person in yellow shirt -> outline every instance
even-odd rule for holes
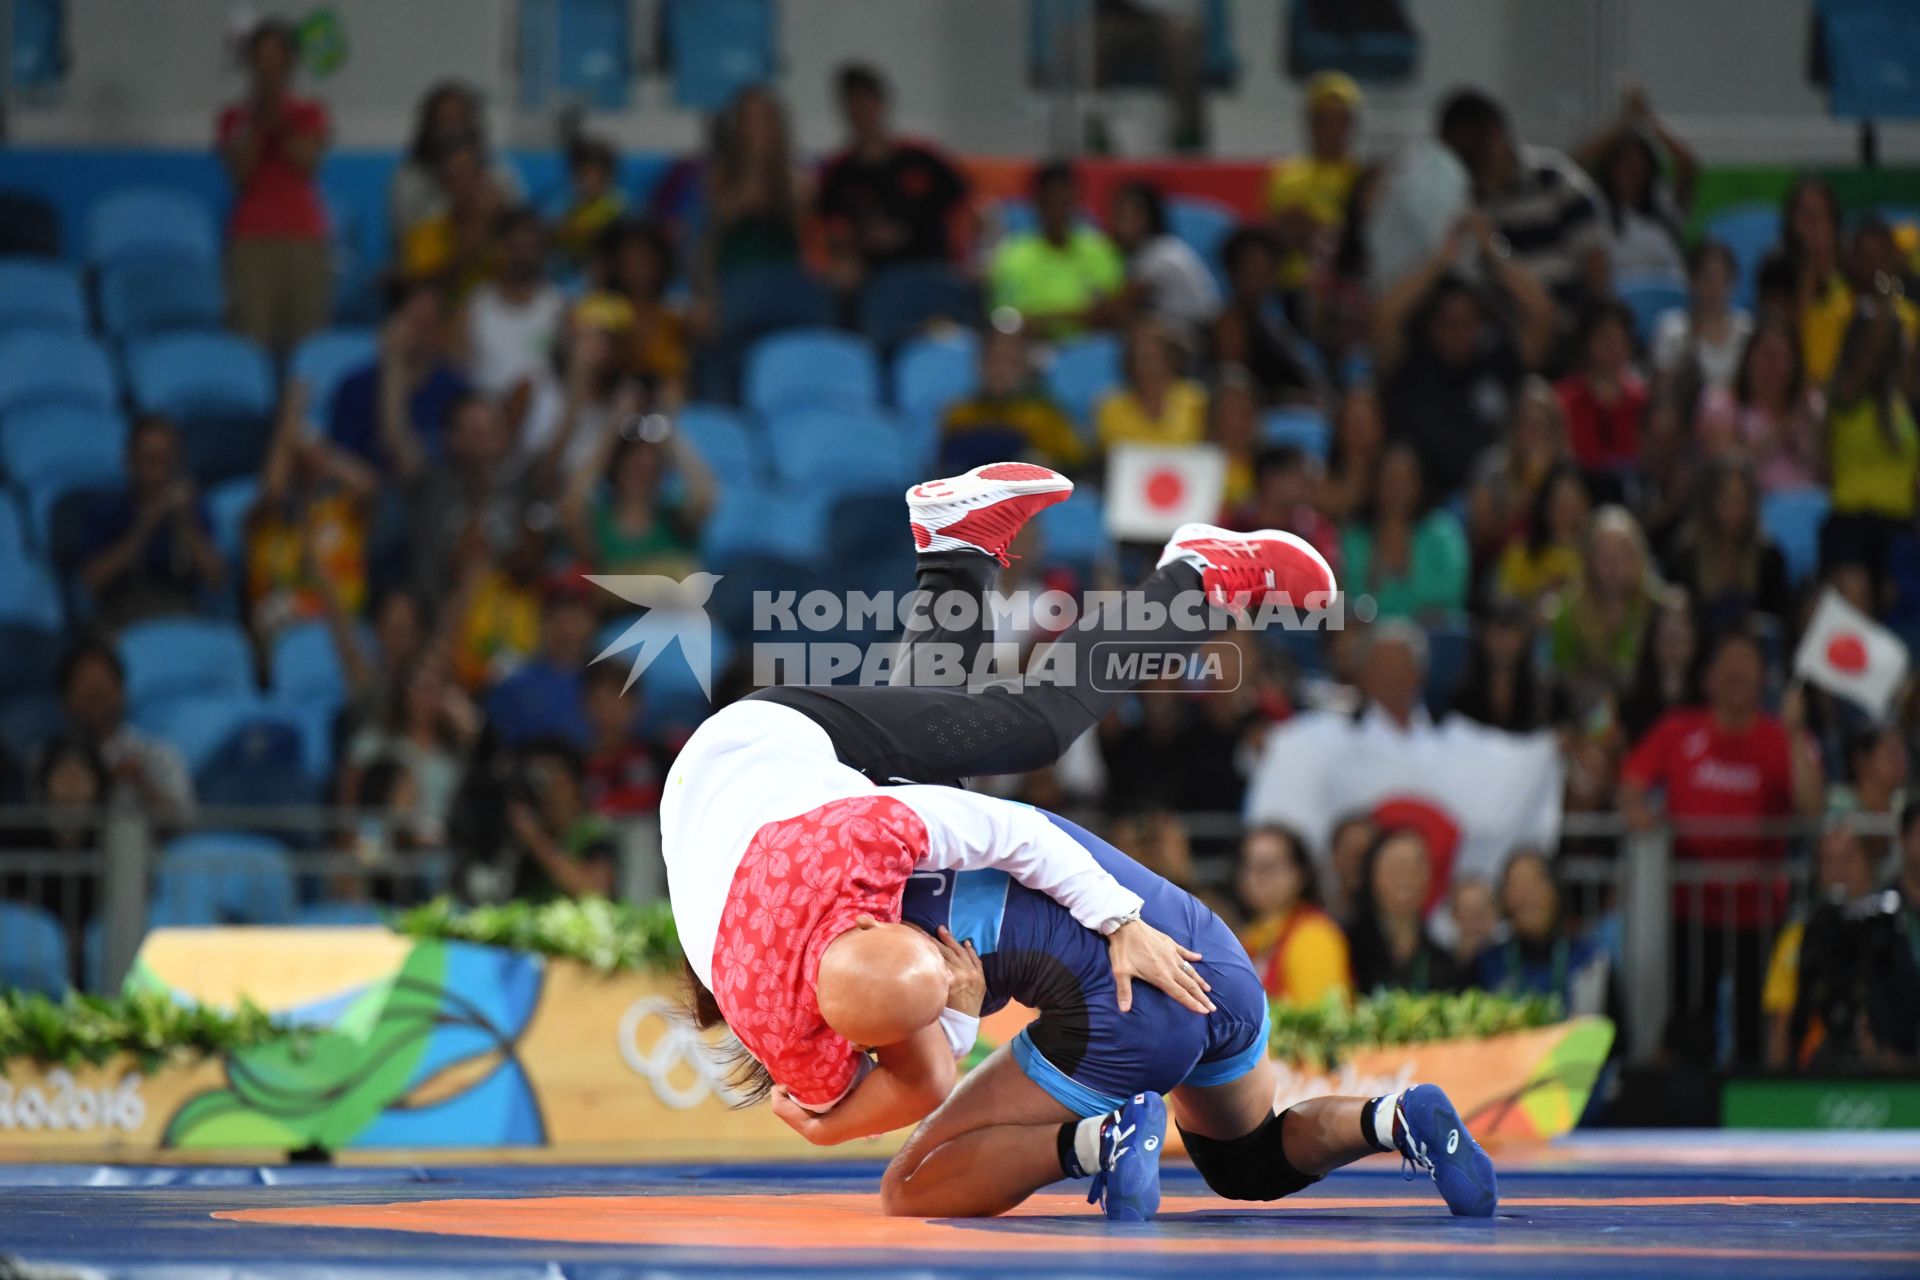
[[[440,160],[439,182],[447,197],[446,209],[403,229],[400,238],[400,272],[406,280],[438,279],[446,281],[456,297],[464,297],[472,288],[494,276],[500,261],[499,238],[508,207],[477,145],[470,142],[450,148]]]
[[[1158,319],[1148,316],[1137,319],[1128,329],[1122,358],[1124,386],[1101,401],[1096,413],[1097,436],[1103,449],[1123,444],[1174,446],[1200,444],[1207,438],[1208,398],[1203,386],[1180,375],[1177,347],[1169,330]]]
[[[307,387],[295,378],[284,396],[274,441],[262,471],[259,495],[245,522],[246,596],[250,626],[263,641],[290,623],[325,617],[330,598],[348,615],[358,615],[366,600],[369,514],[380,487],[374,468],[353,453],[307,433]]]
[[[1236,883],[1237,892],[1250,920],[1238,933],[1270,998],[1297,1004],[1318,1004],[1331,995],[1350,997],[1352,988],[1348,943],[1339,926],[1319,906],[1315,877],[1299,836],[1282,826],[1271,825],[1252,828],[1243,839]]]
[[[1495,580],[1496,594],[1503,599],[1531,606],[1554,593],[1569,590],[1579,585],[1584,562],[1583,549],[1593,504],[1579,469],[1565,462],[1556,465],[1536,490],[1526,535],[1509,540],[1498,561]]]
[[[1348,202],[1362,167],[1353,156],[1353,141],[1364,96],[1352,78],[1340,72],[1329,71],[1316,74],[1306,85],[1306,129],[1310,145],[1307,154],[1282,160],[1275,165],[1268,180],[1267,203],[1272,222],[1285,247],[1279,270],[1279,284],[1284,292],[1305,287],[1311,269],[1313,244],[1337,233],[1344,221]]]
[[[1912,525],[1920,483],[1920,436],[1903,381],[1907,362],[1905,335],[1887,296],[1859,297],[1845,339],[1829,399],[1826,438],[1832,509],[1821,532],[1821,557],[1823,568],[1859,567],[1883,581],[1893,542]]]

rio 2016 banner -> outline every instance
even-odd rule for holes
[[[15,1061],[0,1082],[0,1158],[137,1158],[171,1151],[239,1153],[476,1148],[546,1148],[584,1158],[757,1158],[827,1154],[794,1136],[764,1106],[742,1110],[702,1036],[678,1020],[678,980],[651,974],[602,975],[573,962],[459,943],[421,942],[373,929],[166,929],[149,936],[130,979],[193,1001],[228,1006],[243,996],[311,1031],[217,1059],[181,1061],[143,1072],[130,1060],[96,1067],[44,1069]],[[1377,1091],[1415,1077],[1443,1083],[1483,1129],[1495,1135],[1547,1137],[1569,1129],[1580,1113],[1612,1037],[1605,1020],[1586,1019],[1491,1041],[1359,1053],[1330,1079],[1283,1065],[1283,1095]],[[1008,1009],[982,1029],[986,1037],[1003,1044],[1029,1015]],[[838,1154],[875,1154],[897,1146],[897,1135]]]

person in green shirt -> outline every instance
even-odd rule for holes
[[[1033,195],[1039,226],[1037,231],[1007,237],[996,250],[989,265],[989,294],[993,307],[1012,307],[1038,335],[1049,338],[1069,337],[1102,320],[1102,309],[1124,284],[1125,266],[1119,251],[1100,230],[1076,223],[1079,201],[1077,180],[1071,167],[1059,162],[1042,167],[1033,179]]]
[[[1370,507],[1342,532],[1343,588],[1353,599],[1370,594],[1380,619],[1440,619],[1459,613],[1466,605],[1471,561],[1463,529],[1454,513],[1442,508],[1423,514],[1423,480],[1417,455],[1409,444],[1399,443],[1389,448],[1381,460]]]

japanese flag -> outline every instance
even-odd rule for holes
[[[1109,533],[1117,539],[1151,541],[1167,538],[1183,523],[1215,521],[1220,513],[1226,482],[1226,457],[1216,445],[1196,445],[1176,447],[1117,445],[1109,453],[1106,489],[1106,522]]]
[[[1795,674],[1822,688],[1856,702],[1876,716],[1883,716],[1906,676],[1910,659],[1905,644],[1894,634],[1854,607],[1831,588],[1820,599],[1794,660]]]

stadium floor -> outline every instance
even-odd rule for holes
[[[0,1276],[12,1262],[138,1280],[189,1275],[514,1278],[866,1276],[981,1278],[1328,1276],[1725,1277],[1920,1276],[1920,1134],[1848,1135],[1613,1132],[1501,1157],[1502,1207],[1493,1221],[1451,1220],[1425,1180],[1407,1182],[1383,1159],[1340,1172],[1305,1194],[1272,1206],[1237,1206],[1211,1197],[1188,1167],[1169,1167],[1162,1218],[1140,1227],[1106,1225],[1067,1185],[999,1221],[886,1220],[876,1212],[873,1163],[783,1166],[139,1167],[0,1164]]]

